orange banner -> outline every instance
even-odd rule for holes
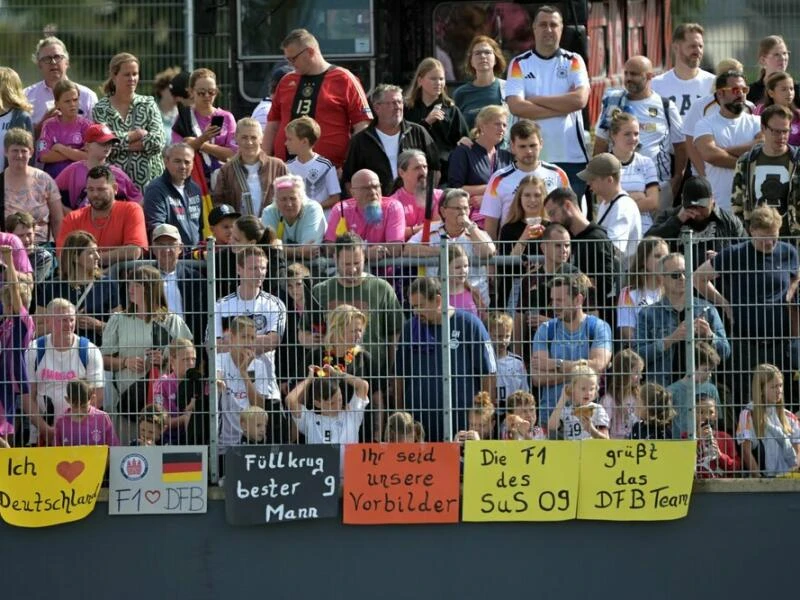
[[[431,443],[427,444],[354,444],[345,446],[345,459],[343,497],[344,509],[344,523],[357,524],[457,523],[459,519],[460,456],[459,445],[452,443]]]

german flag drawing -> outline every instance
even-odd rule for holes
[[[200,452],[164,452],[162,456],[162,481],[166,483],[202,481],[203,477],[202,466],[202,456]]]

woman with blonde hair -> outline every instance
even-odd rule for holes
[[[745,470],[755,477],[762,475],[772,477],[797,470],[800,450],[800,425],[796,416],[784,407],[784,376],[778,367],[765,363],[757,366],[753,372],[751,396],[751,400],[740,414],[736,437],[741,447],[742,463]]]
[[[0,67],[0,124],[5,125],[0,127],[0,148],[6,131],[13,128],[20,128],[33,133],[33,127],[31,115],[33,108],[25,95],[20,77],[13,69],[6,67]],[[0,173],[6,164],[0,160]]]
[[[356,307],[348,304],[340,304],[328,313],[325,325],[322,346],[314,348],[307,353],[305,365],[315,365],[323,369],[328,365],[335,371],[348,374],[368,382],[370,393],[370,404],[366,410],[365,426],[362,430],[362,436],[365,441],[380,441],[383,437],[383,415],[384,398],[379,379],[378,365],[368,350],[364,349],[361,344],[369,323],[368,316]],[[347,389],[348,384],[340,378],[339,383],[344,398],[349,398],[355,390]],[[298,372],[297,377],[301,378],[303,374]]]
[[[103,87],[106,95],[98,101],[92,112],[92,118],[95,122],[106,124],[121,141],[113,147],[109,162],[120,167],[141,190],[152,180],[161,175],[164,169],[162,154],[165,142],[161,113],[153,97],[142,95],[136,93],[140,75],[140,64],[138,58],[128,53],[118,53],[109,62],[109,77]]]
[[[461,112],[447,93],[444,68],[441,62],[434,58],[428,57],[421,61],[404,98],[405,106],[404,119],[422,125],[433,139],[439,152],[441,167],[441,181],[448,181],[447,167],[450,154],[457,146],[460,139],[468,135],[467,125]]]

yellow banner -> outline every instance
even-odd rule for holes
[[[75,446],[51,448],[14,448],[0,451],[0,515],[7,524],[24,527],[45,527],[80,520],[92,513],[98,497],[106,467],[108,446]]]
[[[580,488],[577,515],[579,519],[650,521],[679,519],[687,515],[690,502],[696,456],[696,446],[694,441],[586,440],[582,442]]]
[[[577,509],[579,466],[581,445],[570,441],[469,441],[465,444],[462,513],[462,521],[562,521],[576,518]]]

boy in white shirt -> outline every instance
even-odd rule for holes
[[[329,216],[330,210],[340,199],[341,190],[336,167],[326,158],[314,152],[313,147],[321,135],[320,125],[311,117],[303,116],[289,122],[286,126],[286,146],[288,153],[295,156],[287,161],[287,169],[290,174],[298,175],[304,180],[307,197],[320,203],[325,210],[325,218]]]

